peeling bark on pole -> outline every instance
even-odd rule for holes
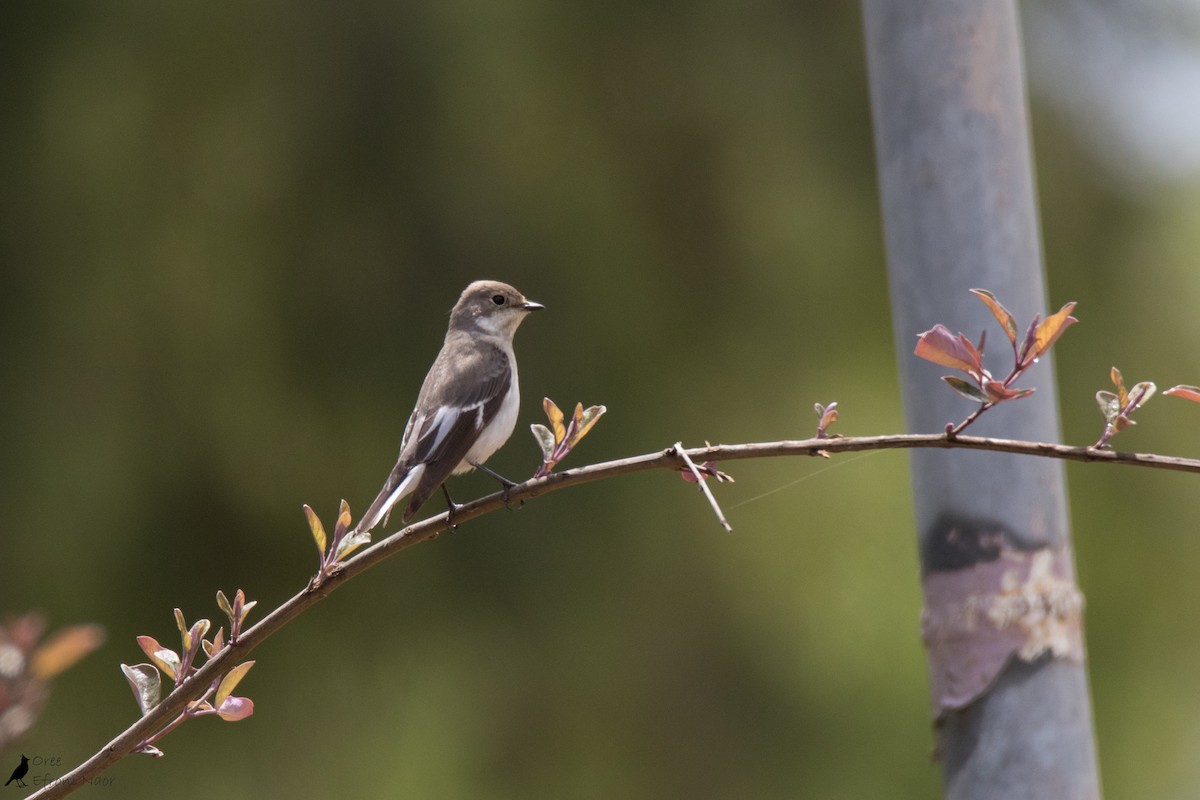
[[[871,95],[896,340],[908,430],[935,433],[974,409],[938,379],[946,371],[912,356],[917,334],[940,322],[975,339],[989,328],[988,360],[999,371],[1008,344],[984,305],[967,292],[976,287],[992,290],[1024,325],[1036,314],[1052,312],[1045,295],[1016,10],[1011,0],[863,0]],[[1003,454],[923,451],[910,455],[926,605],[922,630],[928,648],[938,750],[947,798],[1099,798],[1080,619],[1082,600],[1075,585],[1062,465],[1054,461]],[[1060,441],[1055,388],[1048,358],[1021,383],[1038,389],[1033,396],[992,409],[969,430],[973,434]]]

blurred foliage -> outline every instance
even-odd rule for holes
[[[514,479],[539,468],[537,397],[585,398],[609,409],[578,464],[684,444],[811,436],[813,402],[837,400],[842,434],[900,431],[860,23],[855,4],[754,2],[244,4],[62,3],[8,2],[0,32],[0,442],[0,501],[6,513],[0,609],[42,608],[54,623],[90,619],[108,628],[108,643],[65,677],[21,750],[77,764],[133,719],[118,663],[139,657],[134,635],[168,636],[166,609],[209,614],[215,588],[241,585],[268,609],[304,586],[313,570],[300,504],[331,514],[340,497],[362,509],[391,464],[420,380],[439,347],[449,307],[470,279],[505,279],[549,308],[516,336],[525,401],[517,434],[489,464]],[[181,726],[163,762],[130,758],[105,774],[126,798],[157,796],[163,783],[220,769],[222,796],[359,797],[923,797],[939,793],[918,627],[919,589],[904,455],[734,464],[737,484],[713,486],[737,533],[723,535],[696,491],[673,475],[637,475],[554,495],[465,526],[361,576],[255,653],[254,716],[238,725]],[[1200,732],[1200,642],[1176,630],[1200,605],[1193,588],[1200,547],[1190,528],[1194,479],[1076,465],[1070,473],[1102,768],[1112,796],[1188,796],[1200,789],[1195,749]],[[1185,184],[1132,194],[1099,166],[1064,113],[1035,104],[1034,127],[1052,307],[1076,299],[1081,323],[1057,348],[1066,442],[1091,443],[1100,429],[1093,398],[1114,364],[1164,385],[1200,382],[1197,253],[1200,195]],[[1192,404],[1162,401],[1146,407],[1120,447],[1193,455],[1200,449],[1200,422]],[[461,499],[495,489],[485,476],[456,478]]]

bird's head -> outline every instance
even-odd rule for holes
[[[476,327],[488,332],[511,337],[529,312],[544,309],[543,305],[529,300],[513,287],[505,283],[494,281],[477,281],[470,284],[463,292],[451,313],[451,328]]]

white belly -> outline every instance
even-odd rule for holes
[[[470,462],[483,463],[507,441],[514,429],[519,410],[519,391],[516,374],[514,369],[512,385],[497,414],[490,424],[480,435],[461,463],[455,468],[454,473],[458,474],[472,469]]]

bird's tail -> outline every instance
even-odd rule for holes
[[[414,490],[419,482],[426,468],[424,464],[419,464],[409,468],[402,468],[398,465],[391,475],[374,501],[359,521],[355,529],[359,533],[367,533],[377,526],[386,522],[390,512],[396,503]]]

